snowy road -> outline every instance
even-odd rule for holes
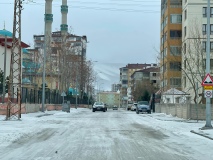
[[[23,117],[21,122],[7,121],[0,122],[0,125],[4,125],[4,130],[0,130],[0,154],[1,160],[86,160],[184,160],[203,159],[207,160],[212,158],[213,154],[208,153],[207,147],[213,146],[213,143],[209,140],[189,132],[185,133],[179,129],[175,130],[172,126],[168,127],[164,126],[170,122],[161,121],[156,118],[155,114],[151,115],[142,114],[138,115],[134,112],[122,110],[117,111],[109,110],[106,112],[97,112],[93,113],[90,109],[72,109],[71,113],[55,112],[48,116],[32,116],[27,115]],[[14,125],[12,130],[10,125]]]

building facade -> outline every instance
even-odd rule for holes
[[[117,105],[119,107],[121,105],[120,102],[120,93],[116,92],[100,92],[99,91],[98,96],[100,100],[98,101],[103,102],[110,108],[113,107],[115,105]]]
[[[182,75],[182,90],[188,93],[190,93],[191,97],[192,103],[200,102],[203,98],[202,97],[204,91],[201,83],[206,73],[206,67],[207,35],[207,1],[199,0],[186,0],[188,1],[183,1],[182,24],[183,35],[182,38],[182,61],[183,67],[182,65],[183,70]],[[213,39],[213,2],[211,2],[210,7],[210,70],[213,74]],[[196,93],[200,96],[196,98]]]
[[[128,103],[130,103],[131,100],[132,102],[131,87],[132,87],[131,80],[131,75],[136,71],[147,68],[154,66],[156,66],[156,64],[128,64],[124,67],[120,68],[120,79],[121,87],[120,92],[121,96],[121,100],[124,107],[127,107]]]
[[[182,36],[182,0],[161,0],[161,33],[160,37],[161,37],[160,56],[160,60],[161,82],[161,87],[162,91],[166,90],[172,87],[176,88],[181,89],[181,60]]]
[[[83,85],[84,87],[83,83],[81,71],[83,70],[83,64],[86,59],[86,55],[87,37],[85,36],[79,36],[71,34],[68,33],[66,37],[65,44],[64,46],[62,43],[62,39],[63,37],[60,30],[52,33],[51,42],[51,48],[48,53],[46,53],[47,57],[46,66],[46,72],[47,78],[46,82],[51,89],[68,90],[70,85],[71,86],[77,86],[76,82],[76,78],[75,78],[71,80],[71,77],[77,77],[77,73],[81,73],[78,76],[78,82],[79,82],[78,86],[80,86],[79,90],[84,90]],[[37,60],[43,65],[44,41],[44,35],[34,35],[34,44],[35,50],[38,50],[41,56],[37,56],[41,59]],[[71,70],[68,70],[68,68],[74,68],[73,71],[77,71],[72,73],[71,74]],[[42,73],[41,76],[39,79],[42,79]],[[42,70],[39,71],[42,72]]]

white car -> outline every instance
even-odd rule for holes
[[[136,111],[137,103],[134,103],[131,107],[131,111]]]

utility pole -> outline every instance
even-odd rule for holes
[[[6,65],[7,59],[6,61],[7,51],[7,35],[5,35],[5,46],[4,59],[4,70],[3,83],[3,90],[2,103],[4,103],[5,96],[5,92],[6,88],[5,90],[6,84],[5,85],[6,73]]]
[[[12,43],[11,54],[10,71],[9,80],[8,99],[7,107],[6,120],[9,120],[13,118],[18,118],[19,121],[21,117],[21,65],[22,67],[21,62],[21,12],[23,8],[22,7],[22,0],[14,0],[14,11],[13,28],[13,32]],[[14,103],[14,98],[17,98],[17,101],[15,102]]]
[[[207,47],[206,56],[206,74],[210,74],[210,0],[208,0],[207,11],[207,44],[206,49]],[[206,98],[206,122],[205,127],[208,128],[212,128],[211,121],[211,100],[210,98]]]

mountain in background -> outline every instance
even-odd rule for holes
[[[100,85],[100,90],[109,91],[111,91],[111,85],[120,82],[120,68],[126,66],[126,63],[94,63],[94,69],[97,74],[97,78],[98,84],[97,83],[95,88],[99,88],[97,86]]]

